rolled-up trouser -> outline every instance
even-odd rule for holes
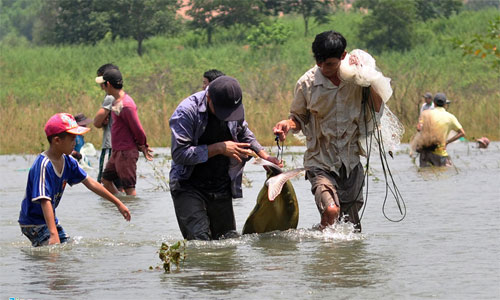
[[[184,238],[190,240],[208,240],[226,238],[231,238],[237,236],[236,229],[236,225],[232,203],[232,196],[230,190],[220,193],[209,193],[201,190],[191,185],[183,185],[183,187],[171,191],[173,201],[177,219],[180,229]]]
[[[361,163],[358,164],[350,173],[348,178],[346,169],[343,164],[339,171],[339,175],[333,172],[327,171],[320,168],[309,168],[306,172],[306,178],[311,182],[311,190],[315,197],[315,201],[319,212],[322,216],[326,208],[334,204],[340,208],[340,213],[339,217],[344,217],[344,220],[354,224],[356,230],[361,231],[361,226],[358,212],[362,207],[364,202],[363,198],[364,172]]]

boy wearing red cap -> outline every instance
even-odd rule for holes
[[[22,202],[19,220],[22,233],[27,236],[35,247],[48,244],[55,244],[66,242],[69,237],[59,223],[55,215],[55,210],[61,200],[66,184],[73,185],[82,182],[88,189],[115,204],[120,212],[126,220],[130,221],[130,212],[126,206],[92,178],[88,176],[84,170],[80,168],[76,160],[70,155],[75,145],[76,136],[84,134],[91,129],[79,126],[71,114],[60,113],[51,117],[45,125],[45,131],[50,145],[48,150],[38,155],[29,172],[25,196]]]

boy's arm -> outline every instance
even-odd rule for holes
[[[48,244],[59,244],[60,242],[59,236],[55,222],[55,218],[52,205],[51,200],[45,198],[40,200],[43,213],[46,224],[50,233],[49,241]]]
[[[128,124],[128,126],[131,131],[133,135],[138,148],[144,155],[147,160],[152,161],[153,159],[152,153],[153,151],[147,143],[146,135],[141,123],[138,117],[137,112],[129,108],[124,108],[120,114],[120,115]]]
[[[131,217],[130,213],[128,209],[123,203],[100,184],[96,181],[90,177],[85,178],[82,182],[87,188],[95,193],[100,196],[115,204],[120,212],[127,221],[130,221]]]
[[[110,112],[110,111],[106,109],[101,107],[96,114],[93,122],[95,127],[100,128],[104,126],[105,124],[106,126],[105,121],[108,116]]]

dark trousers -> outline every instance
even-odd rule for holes
[[[177,220],[181,231],[184,238],[190,240],[207,240],[236,237],[236,225],[232,203],[232,196],[230,190],[220,193],[209,193],[190,185],[170,191],[174,204]]]
[[[108,161],[111,156],[112,149],[110,148],[103,148],[101,151],[101,153],[99,163],[99,170],[97,178],[97,180],[100,184],[101,182],[103,169],[104,167],[104,163],[106,155],[106,153],[108,157]]]

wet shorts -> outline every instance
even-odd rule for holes
[[[420,152],[419,162],[420,160],[420,167],[428,167],[433,166],[437,167],[446,166],[452,166],[452,164],[451,159],[447,156],[441,156],[434,153],[430,151],[426,151],[424,150]]]
[[[123,188],[135,188],[136,182],[136,174],[137,164],[139,153],[137,149],[133,149],[129,150],[112,150],[112,154],[102,174],[102,178],[113,182],[117,179],[120,179],[121,184]]]
[[[319,168],[309,168],[306,172],[306,178],[311,182],[311,190],[315,197],[315,201],[319,212],[322,215],[327,207],[334,205],[340,207],[341,212],[340,216],[354,224],[358,230],[361,230],[358,212],[363,205],[364,170],[360,162],[351,172],[348,178],[344,164],[339,171],[339,175],[333,172],[326,171]]]
[[[40,225],[20,225],[22,233],[32,242],[32,246],[36,247],[44,245],[47,245],[50,237],[50,233],[48,228],[46,224]],[[70,237],[66,233],[60,224],[57,224],[56,227],[58,231],[60,242],[64,243],[68,241]]]

